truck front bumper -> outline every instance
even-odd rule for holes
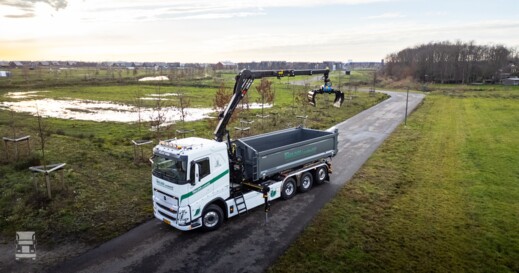
[[[186,231],[198,228],[202,226],[202,218],[199,218],[192,221],[186,225],[182,225],[178,224],[177,220],[167,217],[160,213],[159,209],[154,205],[154,217],[169,225],[177,229],[184,231]]]

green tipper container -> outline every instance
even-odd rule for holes
[[[335,129],[324,131],[302,128],[293,128],[235,140],[236,148],[237,157],[241,157],[244,163],[245,171],[245,179],[256,181],[284,171],[298,167],[308,163],[335,156],[337,152],[338,135],[338,131]]]

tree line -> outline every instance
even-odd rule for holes
[[[512,48],[508,48],[502,45],[477,45],[472,42],[464,42],[458,41],[454,43],[447,41],[442,42],[433,42],[416,46],[412,48],[407,48],[387,56],[384,71],[386,75],[398,80],[411,77],[415,80],[423,82],[451,83],[498,82],[502,76],[517,73],[517,67],[519,64],[519,56],[516,50]]]

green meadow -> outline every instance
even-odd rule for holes
[[[519,272],[519,92],[518,88],[489,86],[483,87],[478,91],[466,91],[474,87],[457,88],[435,91],[428,95],[423,103],[408,119],[407,126],[401,125],[371,157],[357,173],[324,208],[283,256],[270,268],[268,272]]]

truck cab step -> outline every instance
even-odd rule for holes
[[[239,216],[240,215],[245,213],[248,211],[243,194],[239,194],[234,198],[236,206],[236,208]]]

